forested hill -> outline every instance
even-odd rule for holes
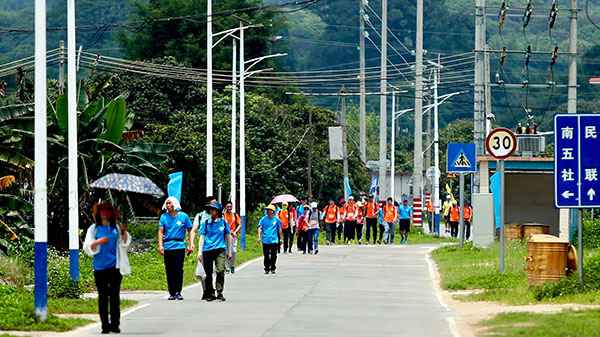
[[[201,41],[205,34],[202,22],[182,24],[169,31],[163,30],[163,26],[124,26],[120,24],[149,17],[188,15],[203,16],[207,0],[137,0],[135,5],[132,1],[98,0],[77,0],[78,43],[86,49],[108,55],[142,58],[151,58],[163,56],[181,56],[181,62],[202,64],[203,47]],[[320,0],[301,10],[286,11],[284,7],[271,13],[268,22],[274,22],[269,34],[280,35],[284,38],[274,43],[263,44],[255,53],[266,50],[286,52],[290,55],[277,65],[280,69],[297,71],[356,68],[358,64],[359,0]],[[567,51],[569,0],[558,0],[559,14],[553,30],[549,33],[547,20],[552,0],[533,0],[534,14],[526,29],[522,28],[522,14],[526,1],[505,1],[512,7],[501,32],[497,15],[503,0],[488,0],[488,42],[491,49],[503,48],[523,50],[529,45],[535,50],[551,52],[556,45],[562,52]],[[425,0],[424,45],[428,52],[426,56],[432,58],[439,53],[444,56],[473,51],[474,42],[474,0]],[[33,54],[33,0],[2,0],[0,4],[0,64]],[[513,124],[524,118],[524,106],[546,119],[547,115],[559,110],[564,100],[564,90],[556,88],[538,90],[496,90],[493,94],[493,102],[499,123]],[[557,83],[566,83],[567,55],[560,55],[549,72],[550,55],[533,55],[528,71],[524,71],[524,55],[510,54],[502,67],[498,55],[493,55],[490,60],[492,72],[508,83],[520,83],[527,79],[532,83],[545,83],[551,80]],[[394,0],[389,2],[388,18],[390,30],[388,54],[391,62],[400,65],[415,60],[410,51],[414,48],[415,26],[415,0]],[[585,86],[586,78],[593,73],[599,73],[600,52],[592,48],[600,43],[600,30],[592,25],[586,14],[587,1],[579,1],[579,35],[581,100],[591,102],[596,96]],[[366,12],[368,16],[366,54],[368,67],[379,67],[380,0],[370,0]],[[49,50],[57,47],[59,39],[65,39],[65,31],[59,28],[65,26],[66,0],[48,0]],[[471,116],[473,95],[463,95],[452,103],[450,113],[443,116],[444,122],[458,118]],[[261,0],[214,0],[215,11],[262,4]],[[600,0],[589,0],[589,11],[592,18],[600,22]],[[224,49],[215,54],[216,66],[227,66],[231,53]],[[148,40],[172,39],[174,35],[179,38],[179,43],[163,43],[161,48],[152,48]],[[290,0],[266,0],[267,4],[289,4]],[[377,110],[377,99],[368,99],[370,110]],[[320,101],[335,109],[337,99]],[[220,21],[234,24],[236,19],[217,17],[216,22]],[[472,90],[468,84],[464,86],[456,89]],[[18,28],[12,32],[5,28]],[[402,104],[411,105],[409,99]]]

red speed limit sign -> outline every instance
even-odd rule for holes
[[[497,159],[503,159],[507,158],[513,154],[516,149],[517,145],[517,141],[516,137],[513,132],[509,129],[505,128],[496,128],[490,132],[486,139],[485,143],[487,152],[493,157]]]

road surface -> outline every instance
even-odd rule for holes
[[[396,336],[419,337],[453,337],[449,325],[450,311],[440,304],[435,294],[426,258],[428,246],[338,246],[322,248],[319,255],[279,255],[277,275],[263,275],[262,261],[250,263],[233,276],[227,275],[225,289],[226,303],[209,303],[200,301],[201,286],[189,287],[182,293],[186,300],[179,302],[166,300],[162,297],[147,301],[144,306],[122,318],[122,335],[149,336],[207,336],[248,337],[271,336],[276,337],[347,336],[384,337]],[[96,325],[76,332],[76,336],[97,336],[100,330]]]

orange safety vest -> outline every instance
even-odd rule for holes
[[[391,223],[395,221],[397,217],[397,211],[396,207],[392,204],[393,205],[386,204],[384,208],[384,221],[390,223]]]
[[[283,209],[279,212],[278,217],[282,224],[282,229],[286,229],[289,227],[290,215],[288,210],[287,209]]]
[[[342,222],[344,221],[346,216],[346,212],[345,205],[342,207],[338,207],[338,219],[341,223]]]
[[[450,210],[450,221],[454,222],[458,222],[460,219],[460,208],[457,206],[453,206]]]
[[[325,213],[325,222],[328,223],[336,223],[337,221],[338,210],[337,206],[334,205],[333,207],[329,205],[328,205],[324,211]]]
[[[345,216],[346,214],[345,220],[348,221],[355,221],[357,216],[357,207],[355,204],[347,203],[345,206]]]
[[[427,201],[426,204],[427,212],[429,213],[433,213],[433,207],[431,202],[429,201]]]
[[[363,208],[361,207],[358,208],[358,213],[357,220],[358,224],[362,224],[363,220]]]
[[[369,218],[375,218],[377,217],[378,205],[374,200],[371,202],[367,202],[366,209],[366,217]]]
[[[225,221],[229,224],[230,228],[230,231],[233,233],[238,225],[240,224],[240,219],[238,215],[232,212],[231,213],[225,212],[223,215]]]
[[[470,207],[465,207],[464,212],[464,219],[467,221],[471,221],[473,213],[472,207],[468,206]]]

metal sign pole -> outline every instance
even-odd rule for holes
[[[459,193],[460,215],[460,220],[459,224],[460,232],[460,247],[464,247],[465,235],[464,214],[464,185],[465,181],[464,177],[464,173],[460,173],[459,177],[459,181],[460,189]]]
[[[504,160],[498,160],[497,165],[499,176],[500,190],[499,188],[500,211],[499,218],[500,224],[499,242],[500,240],[499,265],[499,271],[504,274],[505,270],[505,245],[504,222],[504,193],[505,185],[504,164]]]
[[[583,269],[583,224],[582,226],[583,211],[581,208],[579,211],[577,223],[578,243],[578,248],[577,246],[578,251],[577,256],[578,254],[578,278],[580,286],[583,287],[584,283],[583,276],[584,276]]]

